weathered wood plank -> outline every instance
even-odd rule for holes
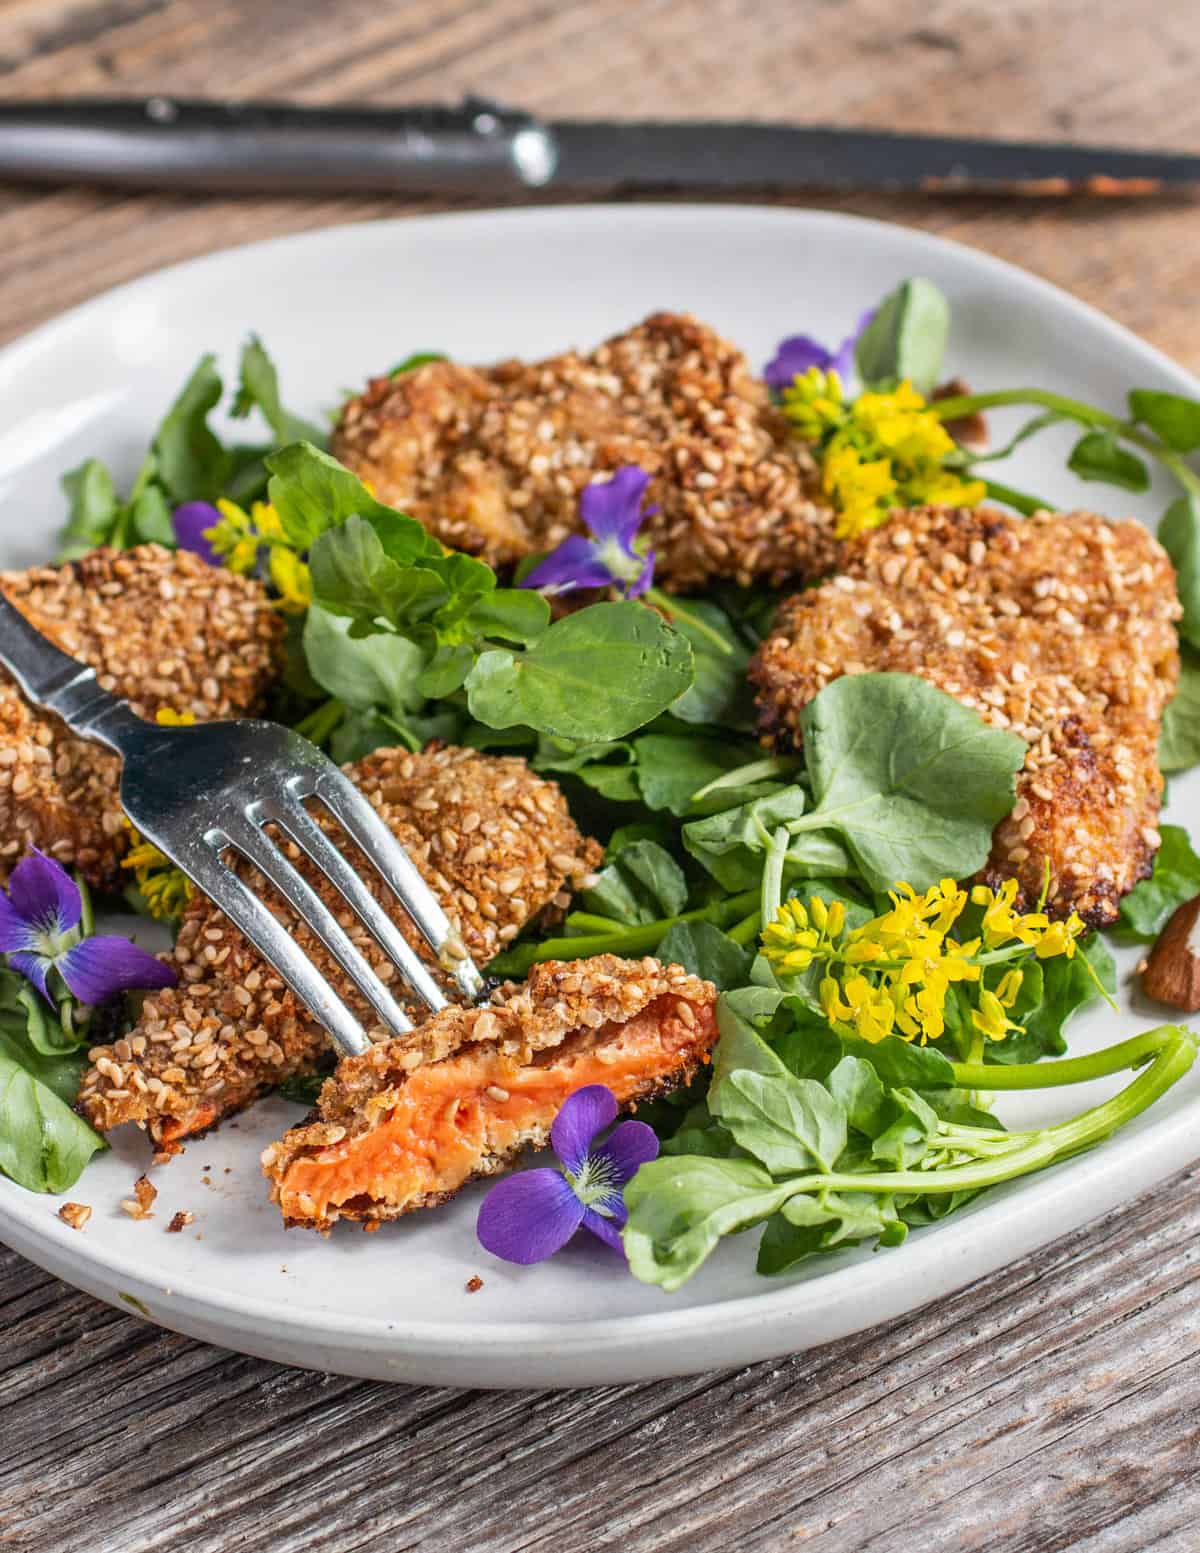
[[[17,1550],[224,1553],[236,1548],[532,1553],[618,1546],[654,1553],[743,1553],[811,1545],[827,1553],[881,1553],[898,1545],[1010,1553],[1192,1551],[1200,1502],[1200,1332],[1195,1313],[1200,1177],[1192,1171],[1117,1214],[935,1306],[827,1349],[739,1372],[571,1394],[510,1395],[389,1387],[281,1369],[144,1327],[0,1251],[0,1419],[0,1546]],[[425,0],[421,6],[321,0],[0,0],[0,80],[7,95],[166,91],[402,102],[485,90],[543,113],[756,116],[1157,145],[1200,145],[1200,23],[1193,0],[1159,0],[1152,23],[1117,0],[811,0],[571,0]],[[218,246],[434,206],[409,199],[232,200],[0,189],[0,340],[116,283]],[[1015,260],[1093,301],[1191,366],[1200,366],[1200,212],[1185,201],[1136,206],[878,198],[820,202],[921,226]]]

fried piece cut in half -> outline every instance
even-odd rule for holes
[[[656,579],[668,588],[686,592],[714,579],[810,579],[828,572],[837,554],[831,511],[819,495],[819,470],[737,348],[693,317],[663,312],[585,354],[573,351],[536,363],[510,362],[479,368],[441,361],[377,380],[344,406],[332,443],[334,454],[372,486],[379,498],[415,516],[448,546],[476,554],[500,569],[556,546],[571,533],[583,532],[577,508],[583,487],[624,465],[637,464],[652,476],[647,499],[659,507],[640,530],[656,554]]]
[[[291,991],[216,907],[196,897],[185,914],[173,955],[180,983],[146,998],[136,1027],[127,1038],[91,1050],[78,1101],[84,1116],[102,1132],[130,1120],[146,1128],[159,1149],[169,1153],[183,1137],[204,1130],[289,1077],[317,1072],[333,1058],[325,1033]],[[556,785],[532,774],[522,760],[449,747],[420,754],[381,749],[346,769],[406,849],[440,901],[477,964],[484,965],[533,917],[564,910],[572,890],[601,861],[601,847],[580,834]],[[322,945],[255,870],[241,872],[377,1040],[388,1034]],[[289,842],[283,848],[336,915],[382,980],[397,985],[399,974],[331,886]],[[322,821],[369,887],[439,976],[443,975],[417,932],[365,857],[328,821]],[[414,1022],[429,1015],[423,1003],[399,996]]]
[[[280,670],[284,625],[259,582],[210,566],[193,554],[147,544],[124,552],[100,548],[67,565],[0,574],[0,587],[13,604],[58,647],[94,667],[102,687],[128,699],[137,713],[150,719],[166,709],[204,721],[259,712]],[[0,670],[0,867],[4,872],[32,845],[81,872],[94,887],[117,888],[126,883],[119,863],[131,840],[118,799],[120,759],[98,744],[75,737],[57,717],[27,704],[11,681]]]
[[[887,525],[851,543],[842,574],[786,602],[751,668],[765,741],[784,751],[795,748],[802,708],[835,676],[866,671],[898,671],[921,676],[999,727],[1011,729],[1029,744],[1013,811],[996,829],[985,882],[1017,878],[1026,910],[1039,898],[1049,872],[1049,909],[1058,916],[1075,910],[1093,927],[1114,922],[1120,898],[1149,873],[1160,838],[1156,826],[1163,785],[1156,756],[1161,714],[1174,692],[1180,666],[1174,624],[1180,613],[1171,561],[1146,529],[1133,521],[1112,522],[1086,512],[1019,517],[989,509],[926,508],[895,514]]]
[[[317,1116],[265,1151],[262,1164],[286,1223],[327,1231],[338,1218],[361,1220],[370,1225],[442,1202],[474,1178],[501,1173],[522,1149],[544,1146],[563,1101],[583,1086],[602,1083],[624,1107],[687,1082],[709,1055],[716,1038],[716,988],[675,965],[600,956],[590,960],[538,964],[525,984],[502,986],[484,1008],[449,1008],[412,1035],[377,1046],[361,1057],[344,1059],[322,1090]]]

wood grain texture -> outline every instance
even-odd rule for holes
[[[337,1549],[337,1553],[561,1553],[613,1547],[647,1553],[740,1553],[814,1546],[824,1553],[878,1553],[900,1547],[1019,1553],[1195,1553],[1200,1536],[1200,1329],[1194,1283],[1200,1252],[1200,1174],[1190,1171],[1119,1213],[914,1316],[817,1352],[728,1374],[569,1394],[493,1394],[387,1387],[281,1369],[175,1337],[110,1310],[0,1250],[0,1547],[38,1553]],[[1200,14],[1194,0],[1163,0],[1144,13],[1110,0],[425,0],[0,0],[0,90],[9,95],[160,91],[402,102],[483,90],[538,111],[623,115],[740,115],[1154,145],[1200,146]],[[0,189],[0,338],[9,338],[101,290],[167,263],[247,240],[435,206],[404,199],[227,200]],[[1200,361],[1200,206],[855,198],[835,206],[924,227],[1012,259],[1097,304],[1196,370]]]

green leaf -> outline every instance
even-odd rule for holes
[[[1063,1032],[1072,1015],[1101,997],[1096,980],[1110,993],[1116,990],[1115,962],[1101,935],[1093,933],[1082,941],[1074,957],[1060,956],[1040,962],[1030,960],[1022,963],[1023,984],[1011,1016],[1026,1028],[1023,1033],[1013,1032],[1001,1042],[987,1041],[984,1050],[985,1061],[1001,1064],[1016,1064],[1062,1054],[1068,1048]]]
[[[885,1090],[873,1066],[859,1058],[844,1056],[827,1076],[826,1085],[830,1093],[843,1109],[850,1127],[872,1139],[881,1132],[885,1124]]]
[[[685,848],[726,889],[733,893],[754,887],[762,880],[763,854],[775,829],[803,815],[807,809],[806,793],[799,785],[784,787],[775,785],[758,797],[684,826],[682,836]],[[794,840],[787,853],[788,861],[811,875],[846,876],[855,870],[847,849],[830,832],[813,830]]]
[[[92,458],[62,476],[61,484],[69,504],[68,520],[58,535],[59,554],[63,560],[73,559],[93,548],[111,542],[113,529],[122,511],[109,470],[99,460]]]
[[[221,494],[229,469],[229,454],[207,424],[207,415],[220,401],[223,387],[214,356],[206,353],[201,359],[162,421],[152,443],[158,479],[173,504],[191,500],[214,500]]]
[[[1141,389],[1131,390],[1128,397],[1132,418],[1150,427],[1167,446],[1178,452],[1187,454],[1200,446],[1200,401],[1171,393]]]
[[[129,538],[131,543],[157,543],[173,549],[176,545],[176,537],[172,517],[173,509],[165,494],[157,485],[149,485],[132,500],[129,507]]]
[[[1144,462],[1124,448],[1106,431],[1090,431],[1077,442],[1068,459],[1068,467],[1084,480],[1104,482],[1135,492],[1143,492],[1149,488],[1149,472]]]
[[[954,1085],[954,1069],[949,1059],[935,1048],[916,1046],[891,1035],[878,1043],[871,1043],[854,1036],[842,1036],[842,1043],[846,1052],[868,1062],[875,1070],[886,1088],[910,1087],[914,1089],[948,1088]]]
[[[746,676],[750,654],[735,632],[727,616],[718,606],[705,600],[688,599],[678,615],[671,615],[671,624],[692,643],[696,676],[692,684],[670,709],[675,717],[690,724],[723,724],[748,727],[753,718],[753,698]],[[728,650],[723,652],[715,645],[709,632],[715,632],[724,639]]]
[[[903,1239],[905,1228],[898,1219],[891,1198],[867,1193],[820,1192],[791,1197],[768,1222],[759,1245],[757,1272],[770,1276],[786,1272],[807,1256],[837,1249],[872,1237],[894,1245]]]
[[[804,750],[815,800],[812,809],[789,827],[794,833],[803,826],[837,831],[845,840],[865,881],[880,894],[904,880],[920,892],[943,877],[964,878],[979,870],[989,854],[994,826],[1013,807],[1015,774],[1025,759],[1025,743],[1007,731],[990,728],[976,713],[914,675],[873,673],[836,678],[815,697],[802,714]]]
[[[1157,536],[1173,563],[1176,572],[1178,596],[1183,607],[1183,617],[1179,624],[1180,635],[1194,647],[1200,647],[1200,501],[1193,493],[1183,493],[1169,506],[1159,523]]]
[[[776,1211],[789,1192],[788,1184],[777,1185],[762,1167],[749,1160],[688,1156],[682,1158],[665,1156],[642,1166],[624,1191],[629,1216],[623,1239],[630,1270],[639,1280],[660,1286],[669,1292],[679,1288],[698,1269],[723,1236],[752,1226]]]
[[[524,645],[533,643],[543,635],[550,623],[551,615],[550,605],[544,597],[535,591],[519,589],[495,589],[485,592],[471,607],[464,619],[464,627],[473,637],[499,640]]]
[[[712,924],[703,922],[679,922],[669,929],[655,951],[657,958],[665,964],[679,964],[693,974],[713,982],[722,992],[746,985],[754,952],[739,944]]]
[[[449,359],[444,353],[424,351],[411,354],[392,368],[387,375],[394,378],[429,363],[444,361]]]
[[[1159,765],[1164,773],[1182,771],[1200,763],[1200,661],[1185,649],[1182,655],[1181,673],[1175,695],[1166,707],[1162,722],[1158,751]]]
[[[644,801],[651,809],[665,809],[680,817],[692,812],[691,796],[702,787],[753,757],[753,749],[729,739],[718,740],[709,738],[651,733],[634,740],[637,766],[637,780]]]
[[[382,552],[394,561],[408,565],[422,557],[442,558],[442,549],[419,523],[375,500],[358,478],[329,455],[307,442],[298,442],[270,455],[265,461],[270,474],[267,496],[277,511],[289,542],[299,550],[308,550],[325,530],[336,529],[354,514],[376,530]]]
[[[359,638],[351,637],[349,622],[314,603],[307,612],[303,632],[303,644],[308,667],[321,688],[348,706],[365,712],[378,707],[397,715],[419,708],[425,700],[416,685],[424,662],[421,650],[407,639],[386,632]]]
[[[911,1088],[889,1089],[884,1107],[882,1130],[875,1134],[871,1148],[873,1158],[898,1170],[909,1169],[920,1161],[927,1152],[930,1144],[938,1136],[939,1120],[937,1112]]]
[[[846,1144],[846,1115],[824,1085],[812,1079],[797,1079],[788,1074],[770,1077],[744,1069],[726,1074],[715,1097],[710,1094],[710,1111],[728,1128],[738,1145],[760,1160],[773,1174],[802,1173],[813,1169],[828,1174]]]
[[[628,845],[599,872],[597,883],[580,896],[587,911],[610,917],[625,925],[654,922],[679,915],[686,906],[688,890],[682,869],[668,851],[653,840],[639,840]]]
[[[1151,878],[1138,884],[1121,902],[1121,924],[1129,933],[1147,942],[1155,939],[1176,909],[1200,893],[1200,859],[1193,850],[1186,830],[1176,825],[1162,825],[1161,829],[1162,843],[1155,857]]]
[[[288,412],[281,403],[277,371],[258,336],[252,335],[243,348],[240,361],[239,386],[230,411],[234,417],[245,418],[257,406],[271,429],[277,446],[302,441],[319,445],[325,441],[324,431],[313,424]]]
[[[637,603],[600,603],[559,619],[521,656],[497,649],[482,653],[465,683],[472,716],[492,727],[503,728],[523,724],[563,738],[587,742],[622,738],[664,711],[686,688],[693,674],[691,646],[653,611]]]
[[[856,344],[855,357],[858,375],[866,388],[887,388],[906,378],[923,395],[929,396],[940,375],[949,331],[950,311],[946,299],[932,282],[918,277],[907,280],[883,300]]]

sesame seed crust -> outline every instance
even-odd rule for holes
[[[1174,692],[1180,666],[1174,624],[1180,613],[1171,561],[1146,529],[1134,522],[1111,522],[1088,512],[1017,517],[991,509],[926,508],[896,513],[887,525],[850,544],[843,574],[786,602],[752,666],[764,742],[784,751],[798,746],[800,712],[825,684],[847,672],[896,671],[919,675],[979,713],[990,724],[1015,731],[1029,746],[1012,813],[997,827],[984,881],[1018,878],[1026,908],[1040,896],[1047,863],[1051,874],[1049,910],[1060,917],[1075,909],[1093,927],[1114,922],[1121,897],[1150,872],[1159,837],[1156,825],[1163,785],[1156,758],[1161,714]]]
[[[660,508],[641,528],[656,553],[656,578],[669,589],[687,591],[714,579],[810,579],[829,571],[838,553],[829,507],[819,499],[819,472],[809,450],[794,437],[740,351],[693,317],[663,312],[585,354],[572,351],[539,363],[506,362],[487,369],[436,361],[394,378],[378,377],[344,407],[332,443],[333,454],[371,484],[380,498],[414,515],[442,541],[502,568],[584,530],[577,512],[583,487],[627,464],[638,464],[652,476],[647,499]]]
[[[280,670],[284,625],[259,582],[208,566],[196,555],[147,544],[122,553],[103,547],[68,565],[0,574],[0,588],[31,622],[62,649],[93,666],[102,687],[128,699],[136,712],[150,719],[165,707],[204,720],[250,714],[260,709]],[[117,798],[120,758],[92,742],[75,738],[58,717],[31,707],[0,670],[0,873],[34,845],[66,866],[76,866],[93,886],[115,889],[124,883],[119,865],[131,837]]]
[[[504,1150],[482,1149],[468,1173],[448,1190],[407,1195],[382,1181],[322,1212],[311,1212],[287,1180],[292,1165],[368,1133],[388,1120],[413,1072],[484,1048],[508,1060],[518,1083],[523,1071],[565,1064],[620,1043],[622,1031],[641,1015],[652,1013],[664,1027],[674,1019],[674,1037],[663,1060],[617,1099],[625,1108],[687,1082],[707,1058],[716,1038],[716,987],[675,964],[665,965],[650,956],[635,962],[605,955],[574,962],[546,962],[534,966],[526,983],[505,983],[484,1007],[448,1007],[410,1035],[379,1044],[361,1056],[343,1059],[323,1087],[315,1115],[264,1151],[261,1164],[287,1223],[327,1231],[338,1218],[357,1219],[369,1225],[443,1202],[469,1180],[501,1173],[523,1149],[545,1147],[558,1105],[551,1105]],[[491,1089],[502,1105],[510,1096]]]
[[[126,1039],[91,1050],[78,1105],[91,1124],[103,1132],[130,1120],[148,1129],[158,1147],[168,1151],[181,1137],[207,1128],[290,1076],[318,1071],[330,1056],[326,1034],[247,941],[209,901],[197,896],[184,915],[171,961],[180,975],[179,984],[146,998],[137,1026]],[[557,785],[533,774],[522,759],[448,747],[415,754],[396,749],[375,751],[346,770],[405,848],[439,899],[471,955],[484,965],[538,913],[563,911],[573,890],[603,856],[598,843],[580,836]],[[326,951],[255,870],[239,870],[377,1040],[388,1034]],[[290,842],[282,848],[330,907],[382,980],[397,984],[399,974],[335,891]],[[319,811],[316,816],[343,848],[372,892],[443,980],[426,946],[366,859]],[[395,990],[413,1020],[427,1017],[428,1010]]]

